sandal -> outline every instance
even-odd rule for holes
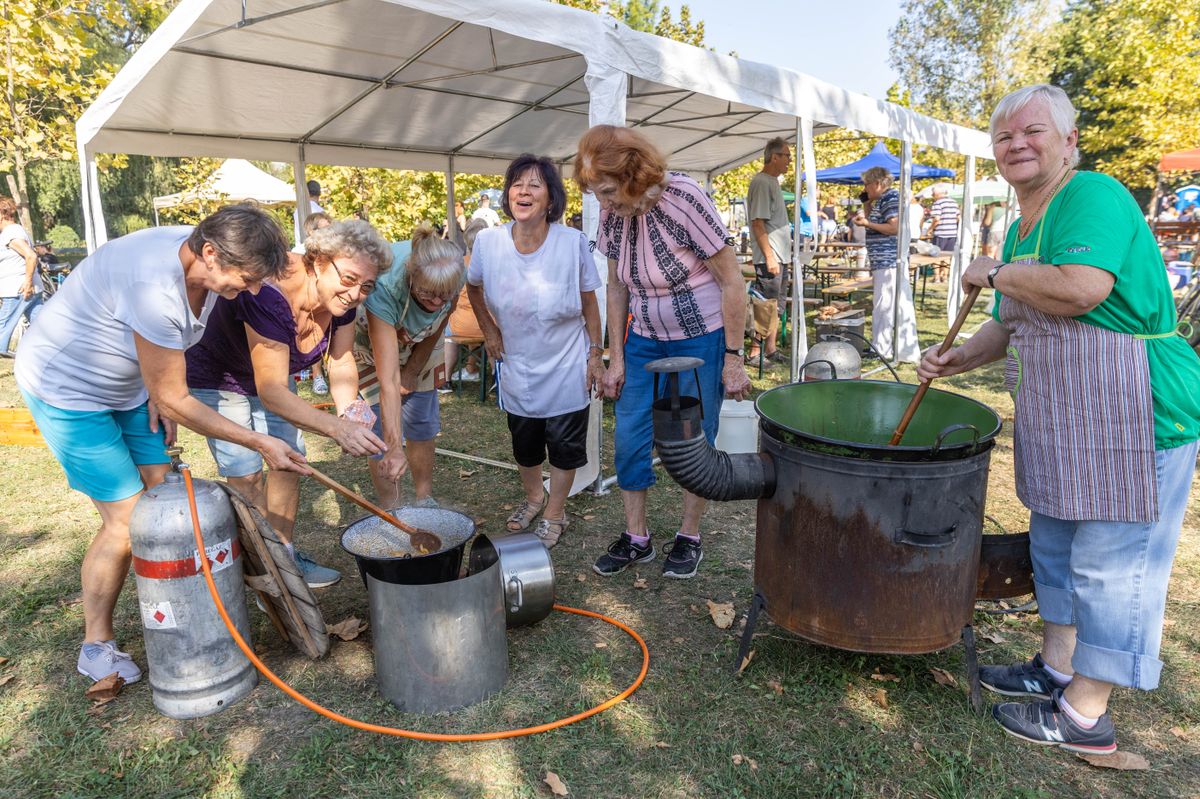
[[[553,548],[559,540],[562,534],[566,531],[569,526],[569,518],[565,515],[560,519],[551,519],[543,517],[536,528],[535,533],[547,549]]]
[[[544,508],[548,497],[544,497],[543,502],[535,504],[524,498],[517,506],[516,509],[507,520],[506,529],[510,532],[520,532],[526,530]]]

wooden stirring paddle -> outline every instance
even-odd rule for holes
[[[443,546],[441,539],[434,533],[410,526],[383,509],[372,503],[357,493],[347,488],[310,465],[308,465],[317,481],[408,534],[413,547],[420,554],[426,554],[440,552]]]
[[[945,338],[939,348],[938,355],[942,355],[950,349],[967,316],[971,310],[981,291],[981,287],[973,286],[966,296],[954,321]],[[888,446],[898,446],[918,407],[922,401],[932,380],[923,380],[919,386],[894,432]]]

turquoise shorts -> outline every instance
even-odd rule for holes
[[[157,433],[150,431],[147,402],[131,410],[117,411],[113,410],[87,411],[62,409],[48,404],[21,389],[22,397],[49,448],[64,469],[70,486],[96,501],[113,502],[129,498],[145,489],[138,466],[169,463],[162,426]]]

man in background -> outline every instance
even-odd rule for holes
[[[791,262],[792,247],[790,223],[779,179],[787,170],[791,162],[790,148],[784,138],[776,137],[765,144],[763,168],[751,180],[747,194],[747,214],[750,220],[750,242],[756,277],[755,287],[762,300],[752,299],[755,335],[762,339],[762,352],[766,359],[784,361],[787,357],[777,351],[777,336],[779,320],[779,297],[787,283],[787,272]],[[747,361],[759,358],[757,342],[747,356]]]
[[[499,215],[490,206],[490,199],[489,195],[485,193],[481,193],[479,199],[479,206],[473,213],[471,219],[481,219],[490,227],[500,226],[501,222]]]
[[[952,254],[957,243],[960,215],[959,206],[954,200],[948,197],[945,189],[940,187],[933,190],[934,201],[930,210],[930,226],[932,230],[933,244],[944,253]],[[948,269],[940,266],[935,272],[934,283],[944,283],[948,278]]]

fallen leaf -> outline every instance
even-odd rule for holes
[[[504,510],[513,510],[515,506],[511,503],[506,503],[501,506],[503,511]]]
[[[732,603],[717,603],[710,600],[706,600],[710,615],[715,625],[721,629],[727,629],[731,627],[735,616]]]
[[[887,691],[882,688],[876,688],[872,697],[874,702],[884,709],[888,709],[889,705]]]
[[[772,689],[777,695],[782,695],[785,689],[778,681],[774,680],[768,680],[767,683],[768,687]]]
[[[998,644],[1006,641],[1006,639],[998,633],[993,631],[982,631],[978,633],[979,638]]]
[[[746,758],[746,760],[752,770],[758,770],[758,764],[756,760],[752,758]]]
[[[575,577],[576,581],[581,583],[586,582],[587,578],[585,574],[581,573],[577,573]]]
[[[938,684],[953,687],[957,687],[957,681],[954,675],[944,669],[932,667],[929,670]]]
[[[733,764],[737,766],[742,765],[745,759],[743,755],[739,754],[734,754],[731,758]]]
[[[598,642],[594,644],[594,648],[599,649],[607,648],[608,644],[604,642]]]
[[[873,680],[899,683],[900,679],[897,675],[874,672],[869,676]]]
[[[105,707],[111,702],[114,701],[114,698],[110,698],[102,700],[93,703],[92,707],[86,711],[87,714],[93,716],[97,716],[104,712]]]
[[[1169,732],[1176,737],[1182,740],[1187,740],[1189,736],[1187,732],[1181,728],[1177,726],[1170,728]]]
[[[1,666],[8,662],[9,659],[6,657],[0,657],[0,666]]]
[[[1147,770],[1150,766],[1149,762],[1142,756],[1134,753],[1119,750],[1111,754],[1106,755],[1094,754],[1085,754],[1079,753],[1078,756],[1093,766],[1119,770]]]
[[[674,643],[679,644],[685,643],[685,639],[682,637],[676,637],[672,639]]]
[[[581,517],[583,521],[590,521],[594,519],[596,515],[592,514],[586,514]]]
[[[648,589],[647,579],[638,577],[633,583],[633,587],[636,589]]]
[[[756,650],[751,649],[740,663],[737,672],[738,674],[742,673],[750,663],[755,655]]]
[[[912,747],[914,752],[922,752],[925,748],[923,744],[918,741],[914,741]]]
[[[8,674],[0,677],[0,687],[6,684],[15,678],[15,674]]]
[[[348,641],[353,640],[369,627],[366,621],[362,621],[352,616],[333,625],[326,625],[327,633],[335,635],[343,641]]]
[[[690,603],[689,608],[693,613],[698,613],[700,612],[700,608],[696,605],[695,604],[691,604]]]
[[[543,780],[544,783],[548,785],[552,794],[556,796],[564,797],[569,795],[569,791],[566,785],[555,772],[547,771]]]
[[[672,746],[664,741],[656,741],[653,745],[654,747],[662,749],[667,749]]]
[[[460,479],[466,479],[474,475],[478,470],[469,470],[461,468],[458,473]]]
[[[99,680],[85,691],[85,696],[90,699],[98,701],[111,699],[119,695],[125,683],[125,679],[115,672]]]

